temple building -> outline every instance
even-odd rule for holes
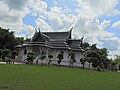
[[[65,65],[69,65],[70,60],[69,55],[70,52],[73,52],[74,53],[74,57],[76,61],[75,63],[80,62],[80,58],[81,58],[84,51],[84,49],[82,47],[82,39],[72,39],[72,29],[74,28],[71,28],[71,30],[64,32],[41,32],[40,30],[35,32],[33,36],[30,41],[25,43],[26,44],[20,45],[17,46],[17,47],[19,54],[18,52],[18,56],[17,59],[20,60],[24,61],[27,56],[27,53],[31,52],[31,51],[35,53],[35,57],[36,57],[34,61],[35,61],[37,57],[41,54],[41,52],[45,51],[46,53],[46,57],[44,61],[44,63],[47,63],[48,61],[48,55],[53,55],[52,62],[53,64],[57,64],[58,59],[57,57],[60,52],[64,53],[63,54],[63,58],[61,64]]]

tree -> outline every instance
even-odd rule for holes
[[[113,71],[117,71],[117,66],[116,68],[117,63],[113,63],[115,62],[111,63],[111,69],[112,73]]]
[[[15,37],[15,45],[21,45],[25,42],[24,37]]]
[[[93,69],[98,68],[100,67],[98,58],[94,57],[92,60],[92,67],[93,67],[95,68]]]
[[[46,57],[46,52],[44,51],[42,51],[40,56],[42,67],[43,65],[43,61]]]
[[[34,54],[33,52],[29,52],[27,56],[28,64],[32,64],[31,65],[33,64]]]
[[[63,52],[62,51],[58,54],[57,58],[59,59],[57,63],[59,64],[59,68],[60,66],[60,64],[63,58]]]
[[[8,54],[11,52],[10,49],[2,49],[2,55],[1,56],[3,61],[7,61],[5,59],[5,57],[8,57]]]
[[[11,62],[11,53],[7,54],[6,58],[5,56],[6,64],[8,63],[9,65]]]
[[[11,31],[10,33],[9,29],[4,29],[0,27],[0,48],[2,49],[6,48],[7,49],[14,50],[15,42],[14,32]]]
[[[116,55],[116,58],[114,60],[115,63],[119,63],[120,65],[120,55]]]
[[[89,68],[90,70],[90,66],[92,62],[92,57],[86,57],[85,59],[87,60],[85,61],[89,63]]]
[[[111,62],[108,58],[106,59],[104,59],[102,63],[103,65],[103,71],[105,69],[106,70],[110,68]]]
[[[49,66],[52,61],[51,59],[53,58],[53,55],[48,55],[49,60],[48,65]]]
[[[86,42],[84,42],[82,46],[85,50],[87,48],[90,47],[90,44]]]
[[[76,62],[75,57],[75,53],[71,52],[70,54],[69,52],[70,62],[70,67],[73,67],[73,63],[75,63]]]
[[[0,60],[2,60],[2,49],[0,49]]]
[[[86,62],[85,58],[81,58],[80,61],[82,65],[83,70],[84,69],[85,63]]]
[[[88,63],[89,61],[89,66],[90,68],[90,63],[92,63],[92,67],[97,68],[95,67],[99,66],[99,53],[98,55],[97,50],[94,49],[93,51],[93,49],[91,50],[90,51],[86,53],[85,58]]]
[[[11,57],[14,65],[15,57],[17,55],[17,51],[15,50],[14,49],[11,53]]]
[[[105,65],[107,68],[107,59],[108,53],[106,48],[104,48],[98,49],[96,46],[96,44],[92,44],[90,47],[90,48],[87,53],[87,50],[86,53],[85,58],[86,60],[89,64],[89,69],[90,67],[91,62],[92,63],[92,67],[96,68],[100,68],[104,66],[102,65]],[[106,60],[106,61],[105,62],[105,60]],[[103,64],[103,63],[104,63],[105,64]]]

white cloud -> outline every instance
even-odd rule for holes
[[[10,9],[17,9],[18,10],[23,9],[23,8],[26,4],[28,1],[29,0],[1,0],[6,4],[7,4]]]
[[[112,25],[112,28],[120,28],[120,20],[116,22]]]
[[[105,1],[101,0],[74,0],[78,2],[77,6],[78,8],[76,10],[77,13],[82,14],[89,15],[91,17],[92,16],[93,18],[93,16],[97,17],[103,15],[107,15],[116,14],[120,12],[116,9],[115,10],[116,3],[117,5],[117,0],[103,0]]]
[[[8,28],[12,31],[15,31],[15,35],[16,34],[22,30],[26,28],[23,27],[25,26],[22,20],[29,12],[29,8],[27,6],[28,1],[26,0],[1,0],[0,3],[1,9],[0,7],[0,12],[3,12],[1,13],[0,14],[0,26],[4,28]]]
[[[52,29],[43,19],[39,18],[36,20],[37,28],[39,28],[43,31],[49,31],[47,32],[52,31]]]
[[[72,2],[76,2],[72,5],[76,7],[77,8],[73,8],[66,6],[68,5],[60,6],[59,3],[64,1],[66,0],[54,0],[53,6],[49,7],[45,1],[43,0],[1,0],[0,3],[1,8],[0,9],[0,19],[0,25],[3,27],[8,28],[12,30],[16,31],[16,35],[19,36],[19,32],[22,30],[26,30],[26,35],[20,34],[23,36],[29,35],[27,36],[30,37],[31,37],[34,31],[34,27],[24,24],[22,20],[27,14],[32,13],[33,16],[38,16],[38,17],[35,21],[36,25],[37,28],[41,28],[42,31],[60,31],[58,30],[64,31],[68,31],[71,26],[74,25],[73,34],[74,37],[72,38],[81,38],[84,34],[85,38],[85,41],[92,43],[97,43],[97,44],[107,48],[110,50],[110,54],[113,53],[118,53],[118,49],[120,52],[120,42],[118,37],[117,37],[113,34],[104,30],[110,23],[110,21],[108,20],[104,20],[101,24],[98,19],[98,18],[102,16],[118,14],[119,12],[115,7],[117,3],[117,0],[71,0]],[[119,28],[120,26],[120,21],[119,21],[115,23],[114,23],[112,27],[115,28]],[[50,10],[47,10],[47,8],[50,8]]]
[[[104,20],[99,26],[100,29],[104,29],[108,26],[110,25],[110,20]]]
[[[39,1],[34,2],[32,6],[30,7],[34,8],[32,9],[40,12],[42,12],[46,11],[47,5],[47,3],[43,1],[37,0]]]

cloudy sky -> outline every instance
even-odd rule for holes
[[[91,43],[97,43],[98,48],[102,48],[104,47],[108,49],[109,51],[109,57],[113,57],[116,53],[120,55],[120,0],[0,0],[0,26],[4,28],[8,28],[13,31],[15,31],[15,35],[18,36],[23,37],[21,36],[27,37],[25,36],[30,37],[34,34],[35,30],[35,28],[40,28],[42,32],[43,31],[66,31],[70,30],[71,27],[74,27],[73,32],[73,38],[78,38],[78,39],[84,36],[84,41]]]

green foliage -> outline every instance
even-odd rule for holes
[[[46,53],[47,52],[43,51],[41,53],[41,58],[39,59],[44,60],[46,57]]]
[[[4,56],[6,56],[11,52],[10,49],[3,49],[2,52]]]
[[[112,62],[116,63],[119,63],[120,65],[120,55],[116,55],[116,57],[114,61]]]
[[[47,57],[44,55],[42,57],[41,55],[41,60],[43,60]]]
[[[80,59],[81,64],[85,64],[86,60],[83,58]]]
[[[59,59],[58,61],[59,67],[60,65],[60,64],[63,58],[63,52],[60,52],[57,57]]]
[[[100,58],[105,58],[106,59],[108,55],[107,50],[106,48],[101,48],[100,50],[99,48],[97,52],[100,56]]]
[[[63,60],[63,54],[61,53],[59,54],[58,54],[57,58],[61,60],[62,58]]]
[[[73,61],[74,64],[76,62],[75,57],[75,53],[71,52],[71,58]]]
[[[35,52],[29,52],[28,55],[32,55],[33,57],[34,53]]]
[[[47,52],[43,51],[42,50],[41,55],[46,55],[46,53]]]
[[[20,45],[24,43],[25,42],[24,37],[16,37],[15,39],[15,43],[16,45]]]
[[[85,58],[81,58],[80,61],[83,66],[83,70],[84,68],[84,67],[86,60]]]
[[[89,64],[89,70],[90,68],[90,64],[92,63],[92,59],[94,58],[90,57],[87,57],[85,58],[86,62],[90,63]]]
[[[12,51],[12,56],[11,54],[12,59],[15,59],[15,56],[18,55],[17,51],[13,50],[15,51]]]
[[[50,59],[53,58],[53,55],[48,55],[49,60]]]
[[[3,49],[5,48],[13,50],[15,45],[15,41],[14,32],[10,32],[9,29],[4,29],[0,27],[0,48]]]
[[[0,58],[2,55],[2,51],[4,50],[0,49]]]
[[[29,52],[27,56],[28,64],[33,64],[34,54],[34,52]]]
[[[87,48],[90,47],[90,44],[86,42],[84,42],[82,46],[83,48]]]
[[[106,64],[109,64],[109,61],[107,59],[108,53],[106,48],[102,48],[100,49],[96,47],[96,44],[92,44],[92,46],[90,46],[90,50],[88,51],[86,51],[86,53],[85,58],[88,63],[89,63],[89,67],[90,67],[90,63],[92,63],[92,65],[94,68],[99,67],[101,67],[101,65],[106,65],[104,67],[105,67],[109,66]]]
[[[52,60],[51,60],[53,57],[53,55],[48,55],[49,60],[48,65],[49,67],[49,63],[50,64]]]
[[[92,67],[96,68],[100,66],[99,59],[97,58],[93,58],[92,61]]]

